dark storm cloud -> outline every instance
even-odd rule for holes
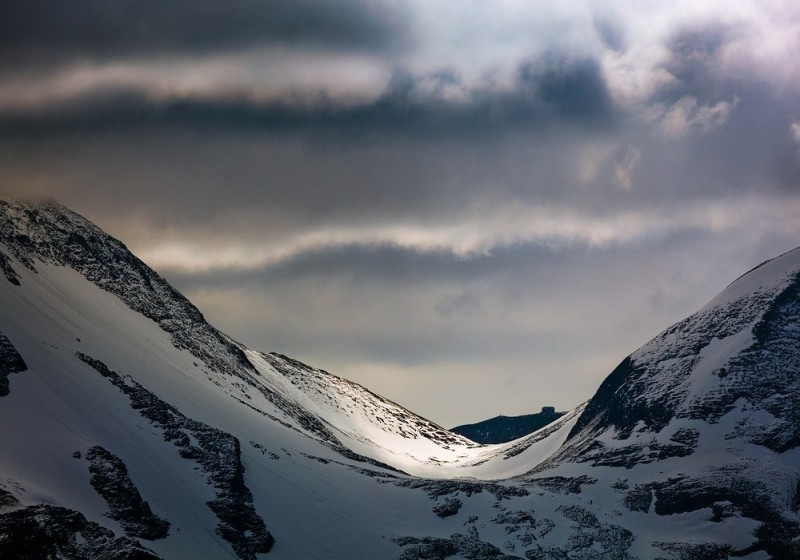
[[[197,303],[213,323],[254,348],[281,351],[345,375],[362,362],[360,381],[415,408],[423,388],[440,379],[444,391],[455,383],[471,396],[451,409],[517,399],[517,413],[529,412],[531,395],[568,406],[592,394],[603,375],[652,334],[693,311],[745,269],[796,244],[797,191],[800,186],[800,120],[796,72],[796,9],[755,1],[682,4],[595,1],[557,3],[346,0],[152,2],[82,0],[58,3],[35,0],[0,4],[0,187],[19,195],[53,196],[117,236]],[[525,383],[507,392],[514,372],[524,372]],[[395,384],[373,385],[379,374]]]
[[[228,2],[221,0],[80,0],[65,2],[54,0],[26,0],[0,3],[0,65],[16,67],[34,63],[49,65],[74,58],[107,59],[116,57],[163,56],[176,53],[201,53],[266,44],[280,44],[292,47],[307,45],[364,50],[383,49],[398,45],[405,40],[404,17],[396,8],[384,5],[379,8],[361,0],[249,0],[241,2]]]
[[[584,59],[576,61],[566,60],[555,54],[545,55],[541,61],[525,63],[520,69],[520,82],[528,87],[520,89],[534,92],[548,107],[554,107],[560,116],[567,120],[580,123],[606,124],[610,122],[614,111],[612,100],[598,63],[592,59]]]
[[[302,132],[317,135],[343,134],[350,135],[377,134],[381,135],[462,136],[533,126],[549,126],[559,121],[600,130],[613,125],[615,109],[599,66],[593,59],[570,60],[553,54],[520,64],[514,86],[510,91],[465,85],[455,72],[439,71],[423,76],[413,76],[408,71],[397,70],[383,93],[371,102],[345,106],[323,93],[317,100],[300,102],[289,93],[279,100],[259,103],[243,95],[195,96],[158,98],[141,89],[101,87],[52,103],[46,108],[10,109],[0,112],[0,129],[21,138],[80,132],[168,127],[226,131]],[[466,100],[450,103],[441,98],[439,90],[447,86],[463,87]]]
[[[669,86],[662,88],[653,96],[653,100],[674,100],[686,94],[705,100],[735,91],[737,86],[750,85],[734,76],[727,76],[720,72],[722,65],[719,56],[726,44],[735,39],[741,31],[715,22],[702,27],[690,26],[676,31],[666,45],[669,54],[662,67],[677,79]]]

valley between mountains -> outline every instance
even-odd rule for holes
[[[657,559],[800,559],[800,249],[786,253],[746,273],[695,314],[672,326],[630,355],[603,382],[591,400],[530,435],[503,444],[481,445],[443,428],[353,382],[279,354],[248,349],[207,323],[197,308],[113,238],[82,217],[55,203],[35,204],[0,198],[0,500],[0,558],[113,559],[273,558],[278,559]]]

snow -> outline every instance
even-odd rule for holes
[[[773,292],[788,284],[792,277],[800,271],[800,247],[763,263],[734,281],[722,292],[714,298],[699,311],[699,314],[709,309],[726,305],[744,297],[760,292],[767,291]]]
[[[105,362],[110,369],[130,376],[188,416],[232,433],[240,439],[248,483],[259,510],[274,513],[264,517],[277,542],[270,558],[328,558],[334,551],[363,549],[365,557],[396,556],[399,547],[383,538],[391,527],[404,534],[426,531],[432,517],[429,500],[423,493],[377,482],[344,466],[350,464],[386,471],[345,459],[325,445],[268,419],[234,399],[247,391],[248,403],[302,430],[301,426],[249,385],[242,389],[232,380],[220,377],[187,351],[175,349],[170,338],[156,323],[129,309],[120,299],[94,286],[71,268],[36,263],[38,274],[18,265],[21,286],[0,282],[0,318],[4,332],[27,361],[28,370],[10,377],[10,395],[0,402],[0,423],[25,428],[0,431],[0,449],[15,451],[0,454],[0,472],[23,487],[22,502],[66,505],[82,512],[90,519],[121,533],[119,525],[105,516],[107,506],[88,484],[89,476],[86,460],[72,458],[73,453],[99,444],[123,458],[132,480],[156,514],[173,521],[170,537],[146,545],[167,558],[197,557],[215,550],[214,557],[233,557],[228,545],[212,532],[216,519],[204,503],[214,497],[211,487],[173,447],[163,444],[161,434],[129,406],[128,398],[74,355],[76,350]],[[553,436],[537,442],[517,456],[504,461],[503,454],[517,442],[483,447],[463,439],[460,445],[439,445],[423,437],[406,438],[394,430],[383,429],[359,409],[326,405],[320,394],[308,395],[279,374],[255,352],[248,352],[263,382],[323,418],[352,450],[419,476],[457,477],[504,478],[525,472],[560,445],[577,415],[572,415]],[[399,407],[347,382],[340,403],[369,400],[375,410],[398,412]],[[303,454],[339,461],[343,466],[308,460]],[[279,455],[277,460],[253,447],[252,441]],[[385,513],[377,512],[375,503],[394,503]],[[376,535],[374,542],[363,538],[364,532]],[[353,528],[344,531],[336,519]]]
[[[0,279],[0,328],[24,359],[29,369],[9,375],[10,394],[0,400],[0,488],[11,492],[24,504],[59,504],[82,512],[90,519],[122,535],[121,525],[107,517],[108,506],[90,485],[86,449],[99,444],[124,460],[130,478],[155,513],[173,523],[167,539],[143,543],[164,558],[236,558],[230,544],[214,532],[218,520],[206,504],[216,493],[194,461],[182,458],[157,427],[130,406],[130,398],[75,355],[78,351],[129,377],[190,418],[234,435],[239,441],[246,485],[252,492],[255,507],[276,540],[268,558],[397,558],[403,551],[392,539],[406,536],[448,538],[475,530],[481,540],[517,557],[539,545],[567,550],[588,535],[597,557],[614,556],[601,540],[615,526],[632,532],[631,556],[645,558],[666,554],[653,542],[716,542],[742,549],[753,543],[760,523],[737,512],[714,523],[710,507],[659,516],[656,485],[680,477],[722,485],[744,480],[758,483],[768,501],[789,519],[799,520],[790,503],[800,479],[800,447],[779,453],[739,435],[741,425],[771,427],[778,417],[748,398],[739,398],[729,410],[713,421],[688,414],[689,408],[722,390],[728,381],[713,374],[754,345],[753,328],[771,297],[787,286],[800,268],[800,250],[776,258],[742,277],[680,328],[669,329],[633,355],[638,365],[652,368],[637,398],[674,398],[676,413],[657,431],[640,419],[624,440],[612,426],[569,436],[585,409],[584,404],[538,432],[506,444],[482,446],[451,433],[350,381],[280,356],[243,349],[253,369],[227,370],[236,360],[221,356],[225,371],[181,348],[163,328],[72,268],[36,260],[36,273],[11,258],[20,286]],[[671,438],[680,430],[695,430],[698,442],[690,454],[620,466],[591,466],[586,449],[601,442],[608,453],[640,448],[644,454],[675,443]],[[447,497],[459,498],[463,505],[456,515],[439,519],[432,508]],[[644,511],[633,511],[625,501],[637,487],[653,498]],[[519,514],[535,520],[514,523]],[[758,551],[747,558],[764,558]],[[1,242],[0,252],[11,253]]]

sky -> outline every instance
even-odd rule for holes
[[[531,413],[548,404],[565,411],[591,397],[600,383],[624,357],[671,324],[694,312],[741,273],[800,244],[800,4],[792,0],[563,1],[473,0],[113,0],[33,0],[0,3],[0,191],[10,195],[56,199],[121,240],[197,305],[211,323],[252,348],[283,353],[359,383],[447,427],[491,417]]]

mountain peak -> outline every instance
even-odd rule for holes
[[[32,203],[3,197],[0,201],[0,262],[7,279],[14,284],[19,282],[17,271],[10,264],[9,256],[36,273],[37,262],[72,268],[98,287],[117,296],[132,309],[153,320],[165,331],[171,335],[176,346],[186,349],[222,373],[238,376],[241,369],[254,370],[240,347],[207,323],[198,309],[154,271],[130,252],[124,244],[107,234],[93,223],[63,206],[53,202]]]
[[[267,552],[302,558],[480,557],[485,558],[656,558],[798,557],[800,525],[800,407],[796,406],[800,387],[800,251],[791,251],[746,273],[697,313],[674,325],[628,356],[602,384],[593,399],[530,435],[499,445],[477,445],[350,381],[282,355],[249,350],[213,328],[190,302],[116,240],[88,221],[55,203],[31,204],[0,198],[0,303],[0,424],[14,428],[0,430],[0,556],[27,557],[121,555],[152,558],[256,558]]]
[[[746,441],[780,452],[800,446],[800,412],[795,403],[800,392],[800,351],[793,342],[800,319],[800,250],[796,249],[761,264],[732,283],[701,310],[666,330],[622,361],[602,384],[571,432],[570,441],[593,441],[604,433],[616,440],[626,440],[636,432],[659,433],[681,419],[715,423],[736,409],[748,410],[725,437],[743,437]],[[758,415],[772,419],[765,424]]]

